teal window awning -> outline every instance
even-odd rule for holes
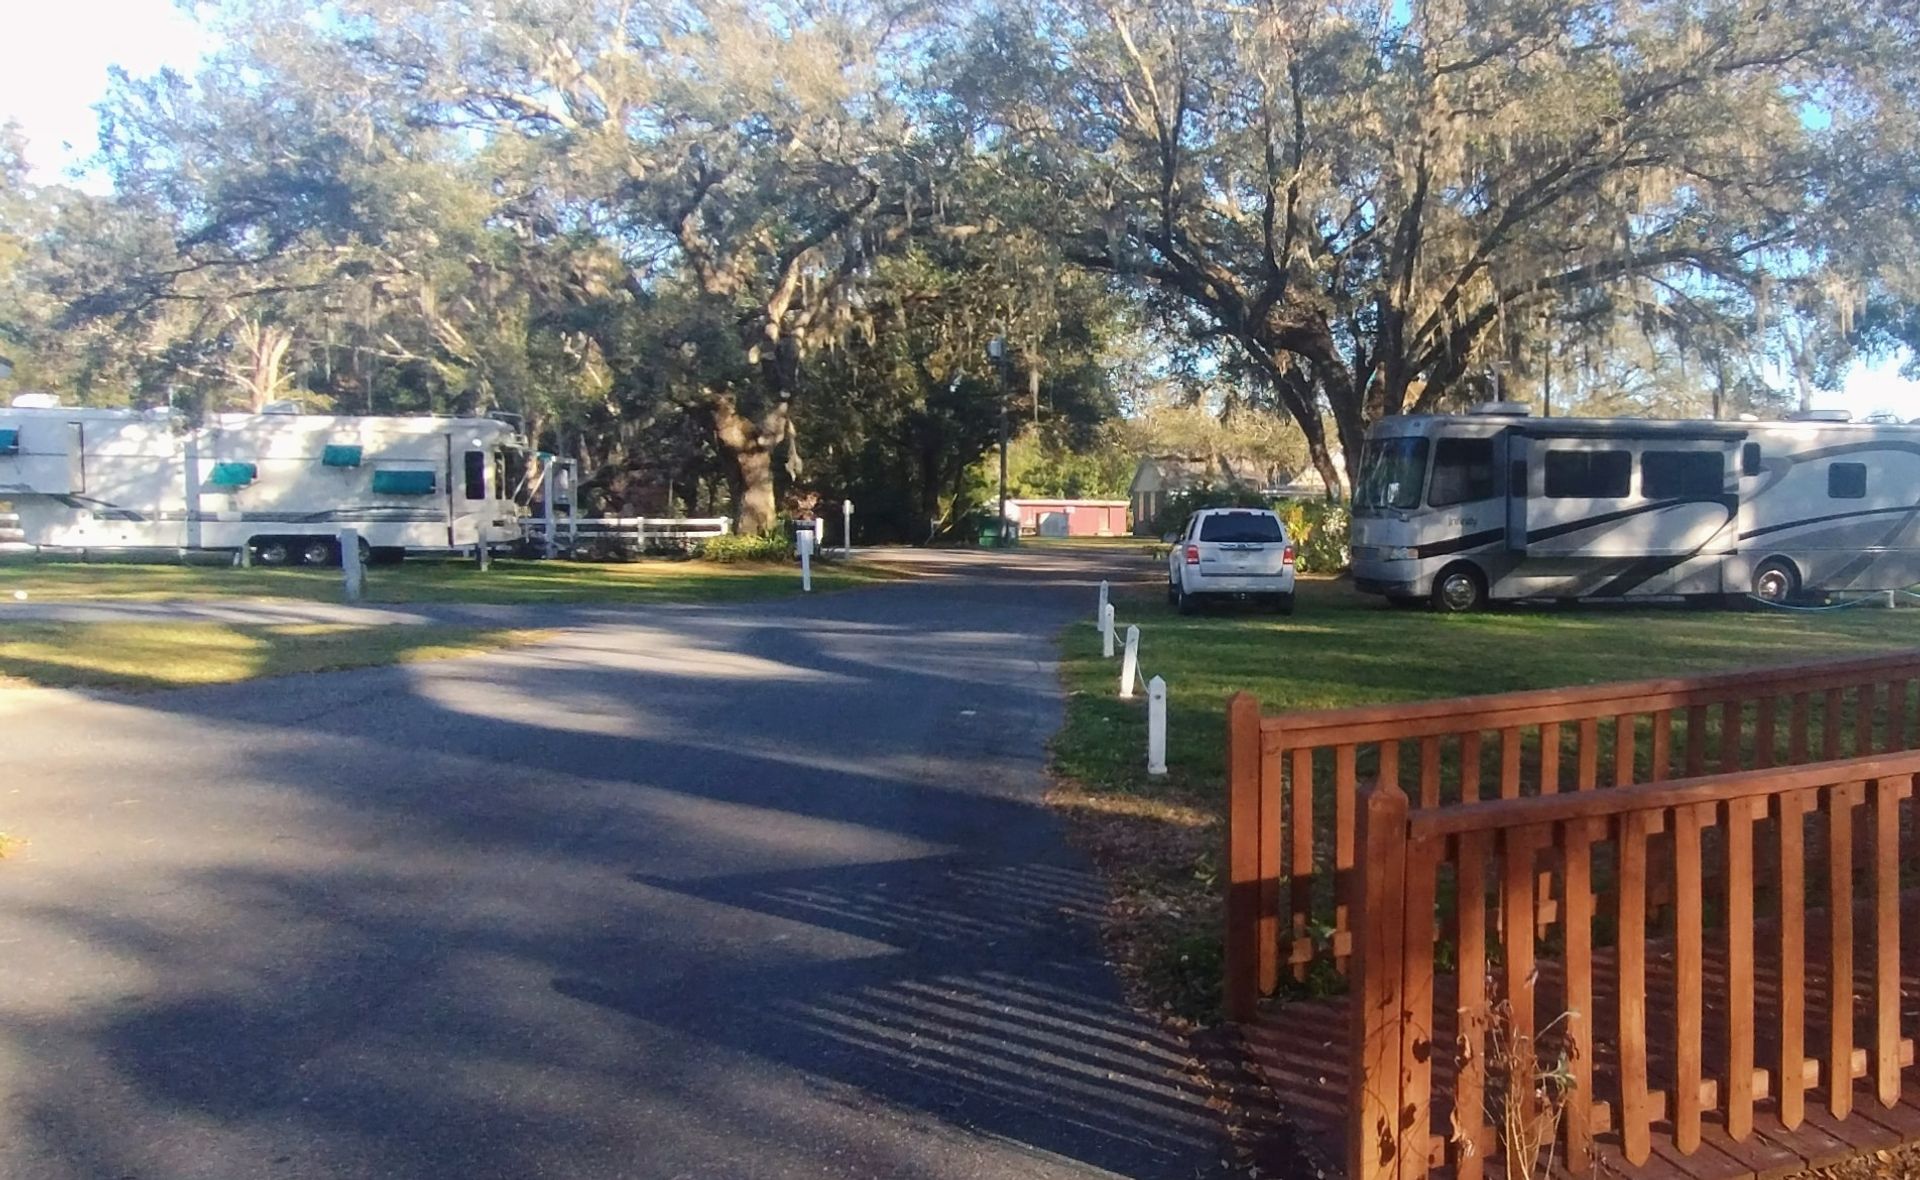
[[[379,470],[374,472],[372,490],[375,494],[390,495],[431,495],[436,489],[435,473],[431,471],[413,470]]]
[[[256,481],[258,476],[257,464],[238,462],[215,463],[206,482],[215,487],[236,488],[245,487]]]
[[[0,427],[0,456],[15,455],[19,450],[19,433],[17,429]]]
[[[333,468],[357,468],[362,465],[363,447],[359,445],[337,444],[330,444],[323,447],[322,466]]]

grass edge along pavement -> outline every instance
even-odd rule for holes
[[[65,622],[27,620],[0,623],[0,687],[90,689],[145,691],[237,682],[259,678],[454,658],[539,642],[551,636],[549,631],[447,624],[236,624],[202,621]]]
[[[1153,779],[1145,773],[1146,707],[1143,694],[1124,702],[1117,697],[1118,659],[1103,659],[1090,593],[1083,618],[1059,637],[1067,720],[1052,743],[1053,801],[1107,877],[1114,896],[1106,921],[1112,951],[1148,1008],[1203,1025],[1218,1020],[1221,943],[1220,881],[1223,852],[1225,702],[1235,690],[1256,693],[1264,711],[1328,708],[1716,671],[1920,645],[1920,610],[1765,613],[1658,606],[1626,608],[1518,608],[1457,617],[1393,609],[1339,579],[1302,577],[1295,616],[1283,617],[1235,607],[1187,619],[1172,611],[1158,585],[1123,586],[1113,593],[1119,626],[1141,626],[1140,667],[1168,683],[1168,776]],[[1307,987],[1323,991],[1332,981],[1316,976]]]
[[[788,597],[802,592],[797,563],[722,563],[691,559],[651,558],[631,562],[601,563],[499,559],[484,573],[470,561],[424,560],[368,569],[366,602],[377,604],[461,603],[493,605],[538,604],[603,605],[736,602]],[[96,601],[160,602],[202,599],[247,599],[339,602],[343,594],[340,570],[320,568],[239,568],[223,565],[11,561],[0,563],[0,608],[22,590],[30,601],[65,602]],[[891,582],[912,576],[910,572],[857,560],[816,562],[812,576],[815,593]]]

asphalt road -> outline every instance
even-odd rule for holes
[[[421,1177],[1188,1177],[1218,1173],[1222,1135],[1177,1041],[1127,1008],[1096,944],[1100,886],[1042,804],[1044,745],[1061,716],[1050,638],[1068,618],[1091,615],[1097,558],[1035,554],[1005,562],[956,558],[946,579],[767,605],[573,614],[556,642],[493,656],[107,700],[15,697],[0,714],[0,826],[31,843],[0,866],[0,1176],[34,1180]]]

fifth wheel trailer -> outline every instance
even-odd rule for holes
[[[520,539],[523,510],[514,497],[529,472],[529,453],[512,423],[490,418],[357,417],[283,413],[215,414],[196,426],[173,412],[64,407],[37,396],[0,410],[0,510],[16,514],[25,547],[45,551],[152,553],[250,549],[254,560],[267,564],[329,564],[338,560],[336,535],[351,526],[375,556],[452,551]]]
[[[1399,600],[1430,600],[1439,610],[1469,610],[1491,599],[1587,599],[1754,595],[1773,602],[1829,592],[1893,590],[1920,583],[1920,426],[1848,419],[1843,413],[1818,413],[1768,421],[1529,418],[1524,407],[1501,403],[1462,416],[1394,416],[1374,424],[1354,495],[1352,558],[1357,588]]]

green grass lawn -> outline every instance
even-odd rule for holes
[[[1119,624],[1141,627],[1141,672],[1166,678],[1169,689],[1169,776],[1155,781],[1145,774],[1145,704],[1117,700],[1118,661],[1103,660],[1090,597],[1084,622],[1063,636],[1063,677],[1070,696],[1066,724],[1054,743],[1055,768],[1064,782],[1055,795],[1118,885],[1115,940],[1154,1000],[1196,1017],[1209,1016],[1217,1002],[1220,824],[1223,797],[1225,700],[1235,691],[1253,691],[1266,712],[1379,703],[1720,670],[1920,645],[1920,610],[1887,611],[1870,607],[1826,613],[1747,612],[1665,607],[1627,609],[1521,608],[1460,617],[1394,609],[1331,579],[1301,579],[1296,615],[1286,618],[1243,608],[1183,619],[1156,588],[1123,591],[1114,598]]]
[[[239,681],[260,677],[445,658],[540,640],[545,632],[463,626],[397,624],[366,626],[322,624],[233,625],[198,621],[106,623],[16,622],[0,626],[0,684],[15,682],[49,687],[147,690]]]
[[[589,563],[500,560],[483,574],[472,562],[416,561],[368,569],[367,600],[374,603],[587,604],[637,604],[671,602],[729,602],[785,596],[801,592],[798,565],[728,564],[691,560],[652,559],[626,563]],[[256,598],[338,602],[341,598],[341,573],[336,569],[243,569],[226,566],[25,562],[0,564],[0,619],[16,591],[25,591],[31,601],[160,601],[220,598]],[[816,592],[898,579],[902,573],[857,562],[816,566],[813,579]]]

